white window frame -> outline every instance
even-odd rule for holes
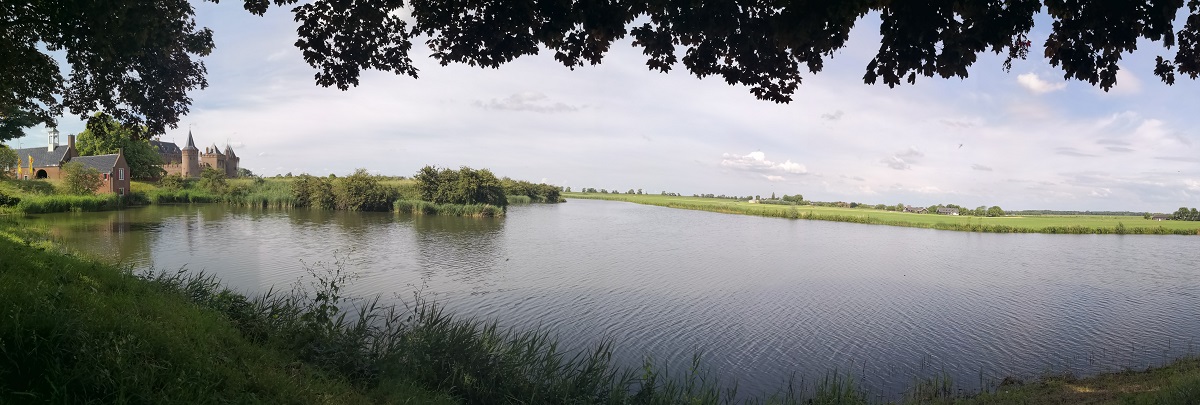
[[[118,171],[119,175],[119,179],[117,179],[122,181],[125,180],[125,172],[124,168],[119,168]]]

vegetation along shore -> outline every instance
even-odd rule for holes
[[[558,187],[507,178],[498,178],[488,170],[465,167],[458,169],[437,168],[428,165],[413,178],[373,175],[361,169],[347,176],[314,176],[306,174],[264,178],[251,175],[230,179],[218,170],[206,169],[198,179],[189,179],[176,175],[168,175],[156,181],[133,181],[128,195],[93,193],[94,187],[73,187],[74,175],[61,180],[30,180],[0,179],[0,214],[29,214],[103,211],[148,204],[220,203],[241,206],[267,208],[300,208],[355,211],[392,211],[414,215],[503,216],[509,204],[554,203],[562,201]]]
[[[796,219],[804,219],[975,232],[1004,233],[1094,234],[1200,235],[1200,222],[1175,220],[1159,221],[1138,216],[1058,215],[1029,215],[988,217],[984,216],[922,214],[877,209],[867,205],[851,208],[809,205],[805,204],[769,204],[714,197],[693,197],[672,195],[588,193],[564,192],[564,198],[593,199],[628,202],[665,207],[735,214]]]

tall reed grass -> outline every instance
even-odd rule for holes
[[[200,203],[210,203],[219,202],[223,199],[220,196],[207,191],[195,190],[177,190],[157,189],[147,193],[147,199],[153,204],[177,204]]]
[[[529,204],[533,202],[533,200],[531,197],[524,195],[508,195],[506,197],[508,204]]]
[[[472,217],[497,217],[504,216],[506,212],[505,208],[495,206],[486,204],[438,204],[426,201],[418,200],[398,200],[393,203],[393,209],[395,212],[415,215],[438,215]]]
[[[117,209],[122,206],[121,197],[115,194],[103,194],[91,196],[71,195],[37,195],[27,196],[19,201],[15,207],[16,211],[27,214],[36,214],[62,212],[86,212],[103,211]]]

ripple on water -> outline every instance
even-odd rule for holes
[[[359,278],[349,290],[353,295],[408,299],[415,290],[466,316],[499,320],[504,327],[541,327],[559,336],[566,348],[583,348],[609,338],[617,342],[615,360],[638,367],[645,356],[680,372],[699,354],[718,378],[739,378],[742,392],[771,392],[792,375],[810,382],[833,370],[854,372],[868,389],[890,397],[908,388],[914,379],[944,373],[967,388],[1008,375],[1027,377],[1064,369],[1085,373],[1151,365],[1189,352],[1200,331],[1200,293],[1200,256],[1177,253],[1194,250],[1194,238],[1165,236],[979,234],[726,215],[599,201],[572,201],[566,204],[512,207],[504,220],[320,212],[243,210],[203,206],[154,207],[111,214],[39,217],[67,242],[140,266],[211,271],[233,286],[249,291],[290,286],[310,265],[346,257]]]

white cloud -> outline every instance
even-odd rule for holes
[[[1185,184],[1187,189],[1191,191],[1200,191],[1200,181],[1189,179],[1184,181],[1184,185]]]
[[[832,113],[826,113],[821,115],[821,118],[825,120],[834,121],[840,120],[844,115],[844,111],[838,110]]]
[[[772,172],[798,174],[807,174],[807,169],[805,165],[787,160],[782,163],[777,163],[766,159],[764,152],[756,151],[743,156],[727,153],[723,154],[723,158],[720,164],[723,167],[756,172]]]
[[[884,158],[881,162],[885,164],[889,167],[896,170],[907,170],[911,168],[912,164],[917,163],[920,158],[924,157],[924,153],[923,153],[914,147],[910,147],[909,149],[895,153],[891,156]]]
[[[546,113],[565,112],[572,112],[579,111],[582,107],[565,104],[567,103],[550,101],[548,96],[542,93],[530,92],[521,92],[502,99],[492,99],[488,101],[484,101],[476,100],[473,105],[480,108],[496,110],[527,111]]]
[[[1137,94],[1142,91],[1142,82],[1136,75],[1123,66],[1119,66],[1116,76],[1116,84],[1110,89],[1109,93],[1115,94],[1128,95]]]
[[[775,175],[764,175],[764,179],[765,178],[770,181],[781,182],[779,181],[784,181],[787,179],[783,177]]]
[[[1065,82],[1050,83],[1042,79],[1035,73],[1026,73],[1018,76],[1017,80],[1020,85],[1030,91],[1036,94],[1043,94],[1064,89],[1067,86]]]

